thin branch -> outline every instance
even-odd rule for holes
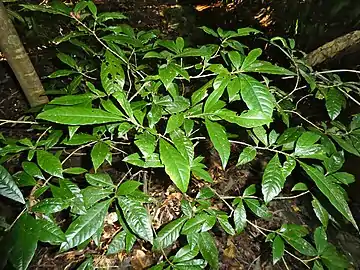
[[[339,90],[345,95],[358,105],[360,106],[360,102],[353,97],[345,91],[343,89],[339,88],[336,88]]]
[[[292,156],[291,155],[285,152],[278,150],[265,147],[255,146],[244,142],[238,141],[229,140],[230,143],[238,144],[246,146],[252,147],[256,149],[269,151],[281,154],[288,156]]]
[[[314,127],[319,130],[323,132],[325,131],[321,128],[315,125],[315,124],[308,120],[299,113],[295,111],[291,110],[284,110],[284,112],[287,112],[295,114],[300,117],[300,118]]]
[[[20,121],[10,120],[4,119],[0,119],[0,127],[1,125],[10,124],[39,124],[38,122],[28,121]]]
[[[297,195],[286,197],[275,197],[274,200],[289,200],[297,198],[307,194],[311,192],[308,190],[304,192]]]
[[[336,70],[331,70],[316,72],[314,72],[315,75],[319,74],[323,74],[338,73],[346,72],[360,74],[360,71],[356,70],[346,69],[338,69]]]

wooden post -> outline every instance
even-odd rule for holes
[[[45,91],[25,49],[18,35],[14,26],[8,16],[2,0],[0,0],[0,50],[4,55],[13,71],[29,103],[31,107],[33,107],[48,103],[48,99],[45,95]]]

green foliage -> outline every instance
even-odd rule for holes
[[[0,138],[2,163],[15,155],[21,159],[22,168],[13,175],[0,165],[0,194],[26,206],[10,232],[14,237],[10,261],[16,269],[26,269],[32,260],[39,241],[61,246],[60,252],[87,245],[92,239],[98,244],[109,209],[116,209],[121,229],[112,239],[106,253],[130,252],[136,241],[146,241],[153,245],[153,251],[160,252],[175,245],[180,237],[184,245],[172,256],[151,269],[203,269],[208,266],[212,269],[219,269],[219,253],[212,231],[214,227],[230,235],[241,234],[249,225],[262,232],[271,246],[274,265],[294,250],[303,256],[298,260],[307,265],[314,261],[314,269],[322,269],[323,265],[331,269],[346,268],[349,262],[327,241],[326,229],[334,218],[328,213],[329,207],[317,194],[322,193],[339,213],[357,229],[355,221],[350,211],[343,186],[354,182],[353,175],[340,171],[348,154],[360,155],[360,115],[355,115],[350,123],[334,122],[349,100],[349,93],[355,90],[337,76],[318,75],[303,60],[295,57],[294,41],[276,37],[268,43],[279,48],[291,59],[289,70],[262,60],[262,50],[258,48],[249,50],[238,41],[261,32],[251,28],[243,28],[233,31],[200,27],[203,31],[216,39],[216,44],[207,44],[200,47],[188,47],[188,42],[179,36],[176,40],[162,40],[156,31],[138,31],[123,23],[127,16],[116,12],[99,13],[92,1],[79,1],[70,14],[59,6],[22,5],[25,9],[66,16],[73,23],[74,31],[55,39],[55,43],[72,43],[75,56],[60,52],[57,56],[66,68],[55,71],[48,78],[68,78],[72,82],[62,87],[62,95],[55,98],[36,115],[38,125],[45,131],[37,140]],[[113,156],[123,154],[122,161],[133,170],[148,170],[153,168],[166,173],[174,185],[183,195],[180,214],[155,232],[147,205],[154,203],[141,182],[124,178],[120,180],[105,173],[105,163],[112,165]],[[283,191],[286,179],[291,176],[296,167],[302,168],[308,177],[299,180],[315,183],[310,191],[304,182],[296,182],[291,192],[305,191],[303,195],[309,195],[316,216],[322,224],[313,234],[313,243],[306,228],[295,224],[285,224],[277,230],[264,230],[249,219],[256,218],[268,220],[272,217],[268,207]],[[212,186],[213,180],[199,152],[204,137],[211,142],[212,150],[218,154],[223,169],[232,166],[249,166],[264,153],[269,159],[260,184],[246,186],[242,192],[230,197],[219,195]],[[313,123],[307,120],[297,127],[299,113],[293,94],[300,84],[322,101],[329,117],[321,123]],[[69,167],[67,162],[78,150],[83,150],[91,163],[83,167]],[[289,95],[279,88],[280,75],[291,77],[298,82]],[[71,215],[68,227],[57,223],[54,215],[69,208]],[[207,182],[194,198],[189,191],[194,178]],[[79,269],[93,269],[91,256],[82,263]],[[242,145],[241,153],[234,157],[231,145]],[[224,201],[228,209],[219,209],[213,205],[217,201]],[[32,186],[31,195],[19,188]],[[240,131],[250,134],[244,140]]]

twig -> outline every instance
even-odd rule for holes
[[[312,96],[312,94],[308,94],[306,95],[301,98],[296,102],[295,107],[297,109],[300,102],[306,98],[310,96]]]
[[[277,100],[277,104],[280,104],[282,101],[287,99],[297,91],[300,90],[307,88],[307,86],[298,87],[298,89],[296,85],[296,89],[295,87],[289,94],[282,98],[278,101]]]
[[[261,150],[265,150],[281,154],[288,156],[293,156],[285,152],[278,150],[265,147],[255,146],[244,142],[238,141],[229,140],[230,143],[239,144],[241,145],[253,147],[253,148]]]
[[[307,194],[311,192],[308,190],[304,192],[294,196],[284,197],[275,197],[274,200],[289,200],[297,198]]]
[[[324,74],[337,73],[346,72],[360,74],[360,71],[347,69],[339,69],[335,70],[331,70],[316,72],[314,72],[315,75],[320,74]]]
[[[25,206],[24,208],[15,219],[8,228],[5,229],[5,231],[10,231],[11,229],[17,221],[25,212],[27,208]]]
[[[360,106],[360,102],[358,101],[353,97],[345,91],[343,89],[339,88],[336,88],[339,90],[345,95],[358,105]]]
[[[295,111],[291,110],[284,110],[284,112],[287,112],[295,114],[300,117],[300,118],[314,127],[319,130],[323,132],[325,131],[321,128],[315,125],[315,124],[308,120],[299,113]]]
[[[38,122],[26,121],[20,121],[10,120],[4,119],[0,119],[0,127],[1,125],[10,124],[39,124]]]

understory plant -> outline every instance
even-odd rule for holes
[[[345,82],[332,71],[316,72],[304,62],[302,53],[296,50],[294,40],[277,37],[264,42],[280,51],[288,59],[287,69],[265,60],[260,48],[249,48],[242,43],[247,40],[264,39],[258,29],[242,28],[232,31],[202,27],[203,31],[214,38],[214,43],[190,47],[182,37],[171,40],[162,39],[158,31],[138,31],[124,23],[126,16],[117,12],[99,12],[92,1],[80,1],[73,8],[57,2],[50,6],[23,5],[24,9],[64,16],[70,21],[69,33],[64,33],[53,41],[59,46],[58,58],[66,68],[57,70],[50,75],[46,93],[55,97],[38,112],[23,121],[1,120],[2,124],[30,125],[37,135],[19,139],[1,136],[0,194],[22,205],[22,210],[12,224],[3,223],[2,239],[10,249],[1,255],[16,269],[27,269],[35,253],[39,241],[58,247],[60,253],[75,249],[84,249],[90,242],[100,246],[104,222],[109,212],[116,212],[119,229],[107,248],[107,254],[130,252],[137,240],[149,245],[162,258],[150,269],[219,269],[219,253],[212,231],[214,225],[230,235],[241,234],[251,226],[262,235],[272,250],[273,264],[282,263],[287,267],[287,259],[299,261],[305,268],[320,269],[348,269],[349,261],[327,239],[327,227],[349,223],[358,231],[357,225],[349,208],[344,187],[355,181],[354,176],[341,170],[346,158],[350,155],[360,156],[360,114],[341,122],[336,120],[346,106],[358,105],[358,82]],[[270,157],[259,182],[229,194],[219,194],[214,187],[214,180],[207,168],[199,146],[208,140],[218,155],[222,171],[233,165],[241,167],[254,161],[260,152]],[[303,178],[295,178],[290,199],[303,196],[310,200],[320,225],[310,230],[301,224],[284,223],[280,228],[269,230],[258,225],[252,216],[270,221],[272,214],[267,207],[275,200],[288,198],[280,196],[286,181],[295,170],[302,171]],[[147,177],[140,181],[133,177],[134,173],[144,174],[151,171],[164,172],[181,195],[181,213],[155,231],[148,209],[156,200],[149,195]],[[306,99],[323,106],[327,114],[322,121],[313,122],[302,115],[299,106]],[[122,168],[128,168],[120,179],[106,172],[115,157],[120,157]],[[90,160],[76,167],[68,162],[80,153]],[[94,269],[92,257],[82,263],[79,269]],[[194,181],[203,187],[194,195],[189,190]],[[22,165],[10,174],[6,168],[15,162]],[[240,155],[231,151],[233,144],[241,148]],[[67,222],[61,222],[61,215],[67,215]],[[220,201],[226,208],[215,207]]]

